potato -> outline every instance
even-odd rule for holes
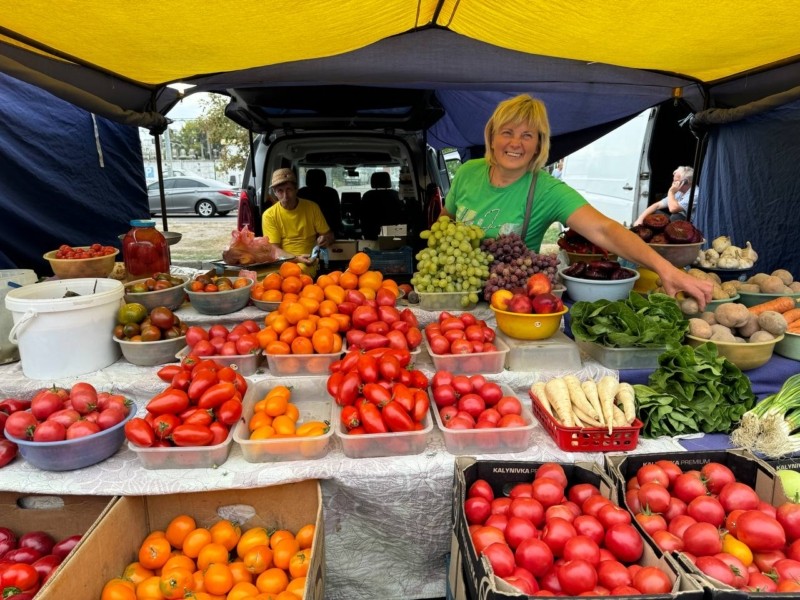
[[[689,321],[689,334],[696,337],[704,339],[708,339],[713,335],[712,326],[701,318],[691,318]]]
[[[734,282],[735,281],[727,281],[721,284],[722,290],[726,293],[728,298],[730,298],[738,294],[738,289]],[[737,281],[736,283],[742,283]]]
[[[686,298],[680,302],[680,307],[682,312],[686,315],[694,315],[700,312],[698,303],[695,299],[691,298]]]
[[[729,298],[729,296],[718,283],[713,283],[712,294],[712,300],[716,300],[725,299]]]
[[[701,319],[710,325],[713,325],[717,323],[714,312],[709,311],[705,311],[700,315],[700,319]]]
[[[792,274],[788,271],[784,269],[777,269],[771,273],[771,276],[777,277],[781,279],[785,285],[789,285],[793,282],[793,278]]]
[[[788,286],[792,292],[793,293],[800,293],[800,282],[793,282]]]
[[[708,272],[708,279],[709,279],[718,284],[722,283],[720,276],[716,273],[712,272]]]
[[[751,284],[760,285],[761,281],[770,276],[765,273],[757,273],[752,276],[748,279],[746,283]]]
[[[748,283],[744,283],[746,284],[741,284],[738,288],[738,292],[758,293],[762,293],[760,287],[756,284]]]
[[[727,286],[737,290],[741,289],[741,285],[745,285],[744,282],[737,280],[731,280],[723,283],[723,289]]]
[[[788,325],[782,314],[775,311],[766,311],[757,316],[757,318],[760,328],[768,332],[774,336],[782,335],[786,330]]]
[[[745,338],[748,338],[758,331],[761,330],[761,326],[759,324],[758,318],[754,313],[750,313],[748,320],[745,324],[738,327],[737,331],[739,335]]]
[[[746,324],[749,318],[750,314],[746,307],[743,304],[733,302],[722,304],[714,311],[715,317],[718,323],[732,329]]]
[[[773,276],[769,276],[760,281],[759,286],[762,293],[783,293],[786,284],[779,277]]]
[[[706,272],[696,268],[691,268],[686,272],[690,275],[696,278],[701,280],[705,280],[710,279],[710,273],[706,273]]]
[[[748,340],[750,343],[754,343],[763,342],[774,340],[776,336],[765,330],[760,330],[753,334]]]
[[[719,327],[719,329],[715,330],[710,339],[711,341],[715,341],[735,343],[737,342],[736,338],[729,329],[717,325],[711,327]]]

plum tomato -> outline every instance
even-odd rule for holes
[[[700,471],[708,490],[712,494],[719,494],[723,487],[728,484],[736,481],[735,475],[728,467],[720,463],[714,462],[709,462],[704,465]]]
[[[651,482],[658,483],[667,488],[669,484],[669,478],[666,472],[659,466],[655,464],[645,464],[637,470],[636,477],[640,485]]]
[[[469,487],[467,494],[468,498],[479,496],[483,497],[490,502],[495,498],[491,485],[486,480],[478,479]]]

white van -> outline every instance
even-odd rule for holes
[[[694,165],[697,140],[685,125],[686,107],[669,102],[655,108],[647,109],[618,128],[564,158],[562,180],[578,191],[599,211],[622,224],[630,226],[648,205],[665,197],[671,183],[673,170],[682,165]]]

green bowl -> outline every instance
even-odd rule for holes
[[[794,298],[796,303],[799,298],[800,300],[800,293],[790,294],[779,294],[759,293],[747,292],[739,290],[739,295],[740,297],[739,302],[745,306],[750,307],[778,298],[786,296],[789,297]]]
[[[796,361],[800,361],[800,334],[786,332],[783,339],[776,344],[774,352],[779,355]]]

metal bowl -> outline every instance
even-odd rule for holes
[[[120,345],[123,355],[128,362],[141,366],[151,366],[164,364],[177,361],[176,353],[186,345],[186,336],[181,336],[176,338],[145,342],[143,341],[132,341],[119,339],[115,337],[114,341]]]
[[[676,267],[681,268],[691,264],[697,259],[698,253],[705,240],[700,242],[685,244],[649,244],[647,245]]]
[[[190,277],[187,276],[175,276],[182,280],[182,284],[165,289],[135,293],[129,291],[131,285],[146,281],[146,279],[135,280],[125,284],[125,302],[134,302],[139,303],[145,306],[149,313],[154,307],[163,306],[173,311],[178,309],[185,301],[186,295],[184,286]]]
[[[231,290],[211,292],[201,292],[191,291],[190,287],[192,282],[191,280],[186,283],[184,287],[192,305],[199,313],[210,315],[220,315],[229,314],[241,310],[247,305],[250,300],[250,292],[255,282],[251,278],[247,286]]]

